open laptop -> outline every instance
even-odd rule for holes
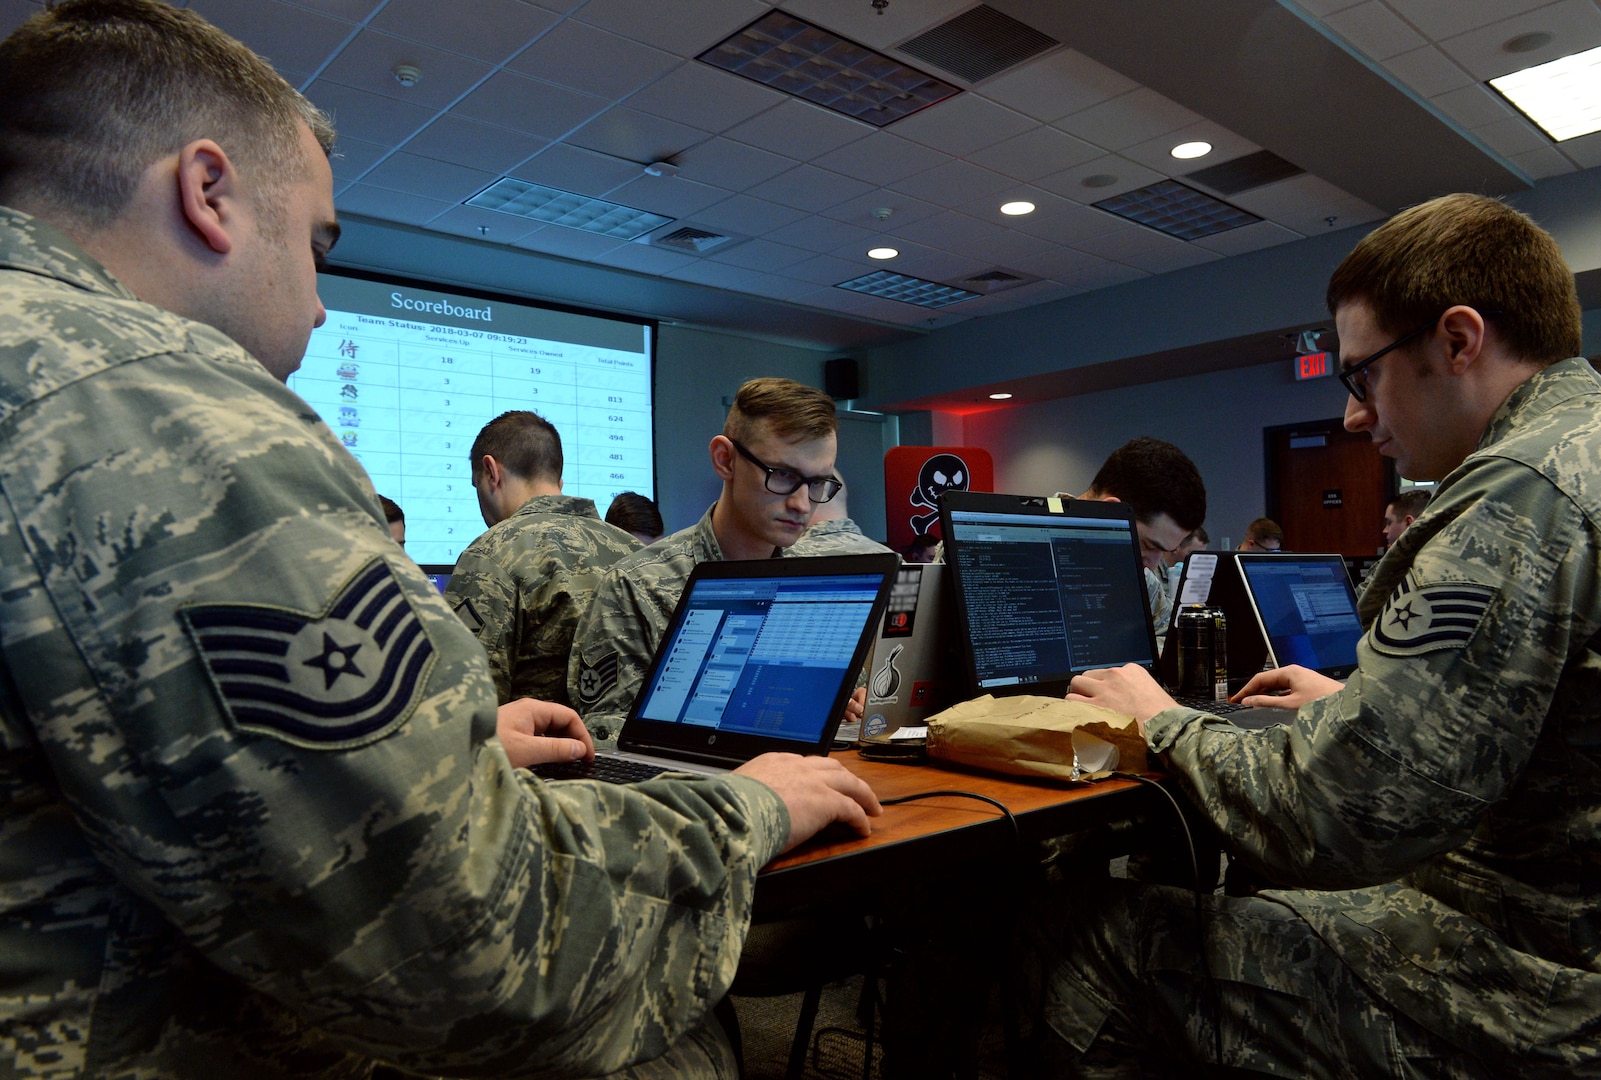
[[[1343,557],[1337,554],[1238,554],[1236,560],[1250,606],[1255,631],[1266,645],[1265,667],[1278,667],[1296,664],[1340,680],[1350,675],[1357,666],[1356,648],[1364,632],[1357,609],[1356,597]]]
[[[1238,563],[1238,553],[1199,551],[1187,556],[1175,593],[1175,600],[1165,632],[1166,639],[1160,655],[1159,680],[1170,689],[1180,685],[1177,637],[1177,618],[1185,605],[1200,604],[1219,609],[1225,614],[1227,632],[1227,660],[1230,693],[1236,691],[1265,666],[1267,659],[1266,640],[1260,629]]]
[[[869,656],[867,696],[859,740],[865,745],[892,741],[898,730],[921,726],[925,719],[957,701],[958,680],[953,608],[947,598],[950,583],[946,565],[906,563],[898,571],[883,620]]]
[[[533,771],[548,778],[588,778],[632,782],[668,771],[713,774],[725,772],[767,751],[827,754],[886,604],[900,559],[894,553],[884,554],[702,563],[694,568],[619,736],[617,751],[598,751],[596,761],[537,766]]]

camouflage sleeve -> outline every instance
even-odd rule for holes
[[[1358,647],[1359,668],[1342,691],[1303,706],[1293,724],[1264,731],[1244,731],[1180,708],[1158,714],[1147,727],[1147,740],[1224,834],[1231,851],[1282,885],[1340,889],[1392,880],[1431,857],[1462,845],[1488,810],[1516,782],[1536,743],[1570,652],[1596,633],[1598,539],[1593,526],[1562,492],[1523,465],[1489,457],[1442,491],[1431,520],[1437,531],[1423,541],[1410,568],[1385,591],[1387,597]]]
[[[569,661],[569,695],[599,743],[615,745],[616,736],[637,696],[676,598],[676,592],[665,610],[652,584],[614,569],[602,577],[589,606],[578,624]]]
[[[504,703],[513,698],[512,681],[518,601],[516,585],[509,573],[490,555],[475,544],[463,551],[454,568],[444,595],[447,603],[465,625],[478,639],[486,654],[498,701]]]
[[[171,355],[130,363],[62,390],[10,421],[0,514],[4,666],[57,792],[98,859],[135,900],[143,936],[118,956],[113,982],[174,1008],[167,996],[196,951],[233,979],[200,978],[214,993],[243,984],[295,1014],[264,1025],[284,1034],[310,1026],[340,1045],[424,1072],[596,1075],[651,1057],[692,1028],[732,981],[757,873],[789,831],[785,807],[769,788],[742,778],[660,781],[631,788],[583,783],[545,785],[511,769],[493,736],[496,708],[480,647],[420,572],[389,542],[364,476],[311,411],[242,355],[227,363]],[[199,1011],[234,1024],[228,1006]]]

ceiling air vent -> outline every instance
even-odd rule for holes
[[[695,254],[703,254],[732,240],[730,236],[713,233],[690,227],[682,227],[652,238],[651,243],[655,246],[666,247]]]
[[[1000,269],[993,269],[984,273],[948,283],[964,290],[988,295],[1041,280],[1037,277]]]
[[[986,5],[981,4],[901,44],[896,50],[942,69],[970,83],[976,83],[1017,65],[1058,45],[1058,41]]]
[[[1188,173],[1185,177],[1223,195],[1233,195],[1278,181],[1302,174],[1304,170],[1269,151],[1263,150]]]

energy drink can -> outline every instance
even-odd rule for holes
[[[1178,617],[1178,656],[1181,696],[1218,701],[1227,700],[1228,694],[1226,619],[1222,610],[1199,605],[1185,605]]]

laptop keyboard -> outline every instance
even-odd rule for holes
[[[591,779],[623,784],[641,782],[672,771],[664,766],[624,759],[598,756],[594,760],[584,761],[539,764],[530,768],[534,774],[544,779],[554,780]]]
[[[1175,697],[1175,702],[1182,707],[1191,708],[1206,712],[1210,714],[1222,716],[1252,708],[1242,703],[1235,703],[1198,698],[1184,697]]]

